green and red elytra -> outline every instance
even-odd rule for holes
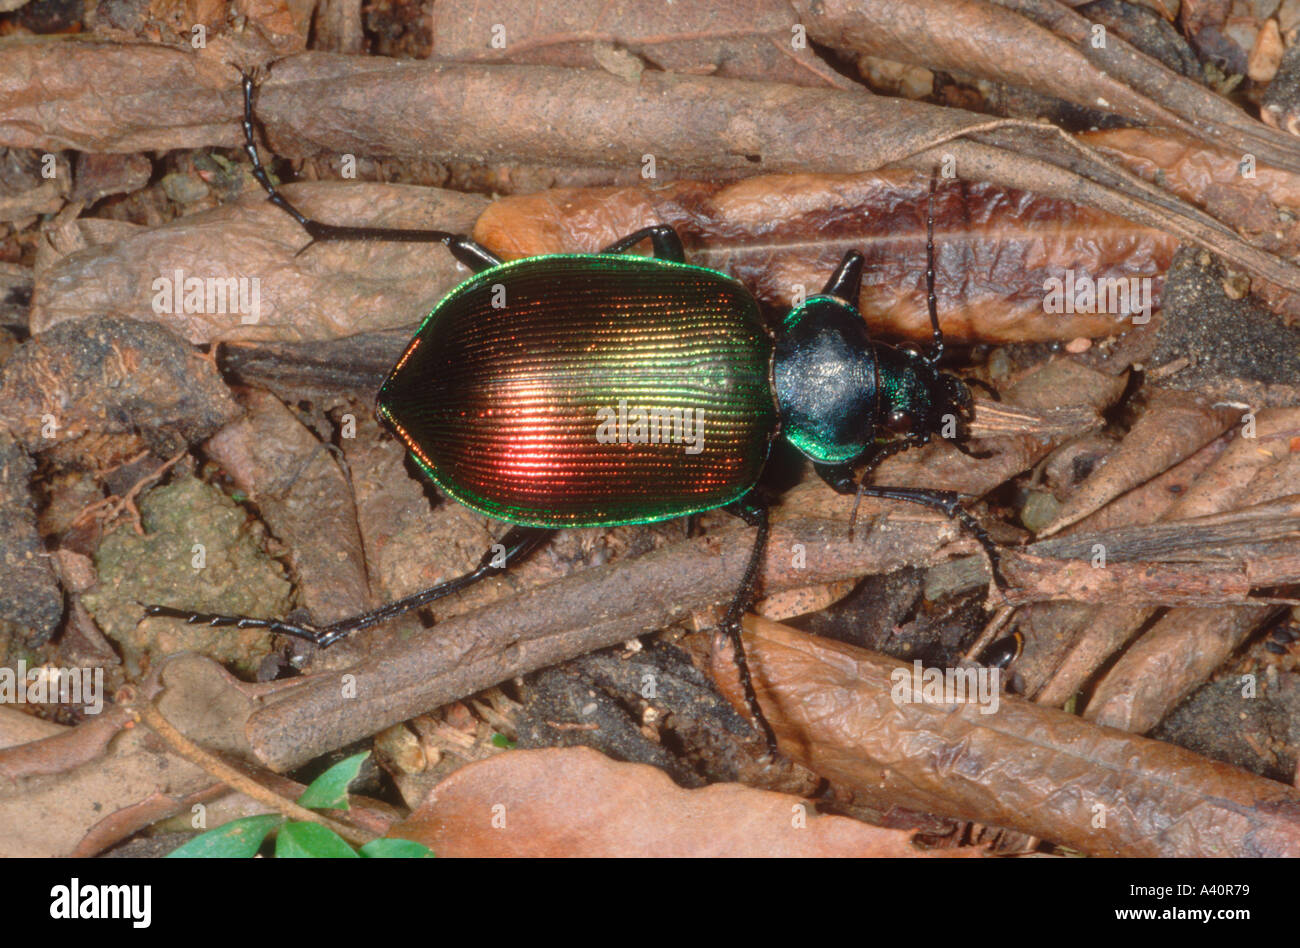
[[[941,510],[973,532],[988,553],[996,582],[1003,586],[995,544],[952,492],[865,484],[866,475],[881,459],[937,437],[947,419],[967,419],[973,402],[965,382],[936,368],[944,345],[935,307],[932,216],[927,215],[927,284],[933,343],[927,350],[872,341],[857,307],[864,257],[850,250],[821,292],[795,307],[775,331],[765,327],[758,302],[742,284],[724,273],[686,263],[680,238],[669,225],[647,227],[594,254],[561,254],[502,261],[466,236],[440,231],[337,226],[306,218],[276,190],[260,163],[253,137],[253,82],[245,75],[243,128],[254,174],[273,202],[296,220],[313,241],[380,240],[440,243],[475,273],[434,307],[379,391],[378,416],[403,440],[418,465],[447,495],[510,526],[501,541],[464,575],[372,611],[322,627],[256,618],[195,613],[168,606],[149,606],[148,613],[215,625],[264,628],[323,646],[502,572],[544,542],[555,528],[647,523],[723,507],[757,528],[747,568],[718,630],[731,644],[750,712],[773,753],[777,743],[753,692],[740,635],[740,617],[749,606],[768,537],[768,513],[757,487],[774,438],[784,438],[812,461],[818,474],[838,492],[903,500]],[[652,242],[652,258],[627,253],[644,240]]]

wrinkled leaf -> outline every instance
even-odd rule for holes
[[[754,617],[746,617],[746,649],[759,700],[778,737],[782,751],[833,782],[883,806],[900,806],[1015,830],[1095,855],[1158,856],[1300,855],[1300,791],[1208,759],[1181,748],[1082,722],[1078,717],[1001,694],[994,710],[991,700],[941,702],[918,699],[914,666]],[[715,674],[734,705],[743,707],[728,651],[714,656]]]
[[[860,250],[866,258],[860,307],[875,330],[925,339],[930,333],[924,288],[928,176],[905,171],[852,175],[790,175],[758,177],[727,185],[683,181],[656,189],[564,189],[497,200],[478,220],[474,237],[510,257],[596,249],[651,223],[671,223],[683,234],[690,261],[732,273],[771,305],[787,307],[799,296],[818,293],[848,250]],[[1179,243],[1172,235],[1079,205],[987,184],[941,184],[935,198],[936,284],[940,321],[948,338],[993,341],[1067,340],[1082,336],[1103,336],[1134,328],[1126,316],[1073,312],[1049,305],[1048,281],[1065,281],[1067,271],[1086,274],[1093,280],[1139,280],[1150,288],[1147,307],[1158,306],[1163,275]],[[1142,304],[1132,298],[1129,310],[1138,313]]]
[[[818,814],[812,804],[797,797],[730,784],[717,784],[695,790],[679,789],[663,771],[645,765],[617,763],[586,747],[530,750],[496,756],[461,768],[434,788],[425,804],[391,831],[391,835],[422,842],[444,856],[503,857],[601,857],[910,856],[977,856],[979,849],[920,851],[911,844],[909,832],[873,827],[845,817]]]

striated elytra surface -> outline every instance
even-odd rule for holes
[[[401,437],[422,469],[448,494],[477,511],[513,523],[544,527],[589,526],[663,520],[722,506],[740,498],[759,478],[777,420],[769,381],[772,344],[753,296],[739,282],[709,269],[652,258],[590,255],[556,255],[512,261],[474,276],[448,295],[432,312],[380,390],[379,414]]]

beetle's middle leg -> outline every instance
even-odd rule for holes
[[[150,605],[145,610],[147,615],[184,619],[187,623],[244,628],[259,628],[312,642],[319,647],[326,647],[354,632],[376,625],[468,587],[487,577],[502,573],[511,565],[525,557],[548,539],[554,531],[535,527],[513,526],[501,539],[483,554],[477,567],[462,576],[436,585],[376,609],[323,626],[290,623],[285,621],[216,614],[196,613],[166,606]]]
[[[316,242],[350,240],[371,240],[422,243],[443,243],[458,261],[475,272],[480,272],[502,263],[500,258],[467,236],[439,230],[410,229],[332,225],[307,217],[283,196],[273,184],[261,162],[254,139],[253,78],[245,72],[242,83],[244,150],[251,160],[253,176],[267,193],[269,201],[290,215],[306,232],[312,240],[298,252],[303,252]]]
[[[680,263],[685,262],[685,253],[680,237],[671,225],[661,224],[643,228],[624,237],[601,250],[600,254],[623,254],[648,237],[651,241],[654,257]]]
[[[774,757],[778,754],[775,735],[758,702],[745,653],[741,633],[741,619],[745,611],[753,604],[754,590],[766,548],[769,534],[769,514],[767,508],[751,494],[723,509],[740,517],[748,524],[757,528],[755,539],[747,566],[739,587],[717,630],[717,635],[725,637],[730,643],[747,707],[764,738],[769,754]]]

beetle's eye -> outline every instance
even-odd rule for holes
[[[902,410],[895,410],[888,413],[883,422],[885,428],[893,433],[904,434],[911,432],[914,426],[914,419],[912,413]]]

